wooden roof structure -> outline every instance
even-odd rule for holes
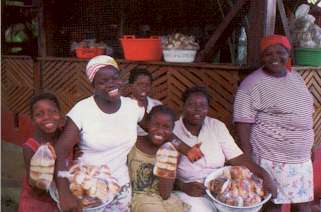
[[[112,47],[119,48],[119,37],[125,34],[134,34],[137,30],[138,24],[150,24],[154,34],[160,34],[173,32],[177,30],[181,32],[188,32],[188,30],[194,30],[194,34],[198,34],[198,37],[204,38],[202,48],[197,57],[197,62],[212,62],[214,57],[221,48],[229,45],[232,33],[243,25],[246,29],[247,33],[248,51],[247,64],[251,67],[256,67],[259,63],[259,42],[263,36],[274,33],[278,16],[282,22],[283,28],[281,33],[288,35],[287,15],[289,17],[290,11],[305,0],[236,0],[194,0],[184,1],[178,0],[166,1],[154,0],[156,1],[140,0],[112,0],[108,1],[104,0],[85,0],[73,1],[55,0],[49,1],[37,0],[33,0],[34,5],[38,10],[38,20],[40,28],[40,35],[38,41],[38,56],[63,56],[69,53],[69,49],[71,41],[79,41],[83,39],[97,36],[99,40],[107,40]],[[198,32],[210,25],[209,35],[205,36],[203,32]]]

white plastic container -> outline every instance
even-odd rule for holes
[[[213,200],[213,203],[218,210],[222,212],[258,212],[267,201],[271,198],[271,194],[268,194],[265,198],[264,200],[257,204],[252,206],[245,207],[231,206],[221,202],[218,200],[213,196],[208,188],[209,182],[219,176],[223,173],[223,170],[231,168],[229,167],[231,166],[227,166],[216,170],[206,177],[204,184],[207,189],[206,188],[206,192],[210,199]]]
[[[165,49],[163,50],[164,60],[167,62],[173,62],[186,63],[190,63],[194,62],[197,50],[193,50],[177,49]]]

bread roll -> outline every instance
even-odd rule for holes
[[[51,174],[54,173],[54,166],[30,166],[30,171],[41,173],[47,174]]]
[[[77,198],[82,199],[85,194],[85,190],[78,184],[74,183],[71,183],[69,187],[71,192],[72,192]]]
[[[89,208],[87,207],[93,207],[98,206],[102,203],[101,202],[99,199],[91,197],[84,197],[81,201],[81,205],[82,203],[83,207]]]
[[[170,179],[175,179],[176,177],[176,171],[170,171],[166,169],[158,168],[156,170],[154,166],[154,175],[165,178]]]
[[[40,173],[32,171],[30,171],[30,175],[29,182],[31,185],[35,186],[40,189],[47,190],[48,190],[53,179],[53,174]]]
[[[108,188],[106,183],[100,180],[98,180],[96,186],[97,190],[96,188],[96,194],[95,192],[96,197],[102,201],[103,202],[105,202],[108,198]]]

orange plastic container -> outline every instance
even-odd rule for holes
[[[123,48],[124,54],[124,56],[126,60],[140,61],[160,61],[162,57],[161,41],[159,36],[152,36],[149,38],[137,38],[133,35],[127,35],[120,39]]]
[[[96,56],[101,55],[105,53],[105,49],[101,48],[76,48],[76,56],[79,58],[87,59],[92,58]]]

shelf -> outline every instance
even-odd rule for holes
[[[6,1],[5,4],[6,7],[10,7],[25,8],[38,8],[38,6],[34,5],[25,5],[24,2],[18,1]]]

